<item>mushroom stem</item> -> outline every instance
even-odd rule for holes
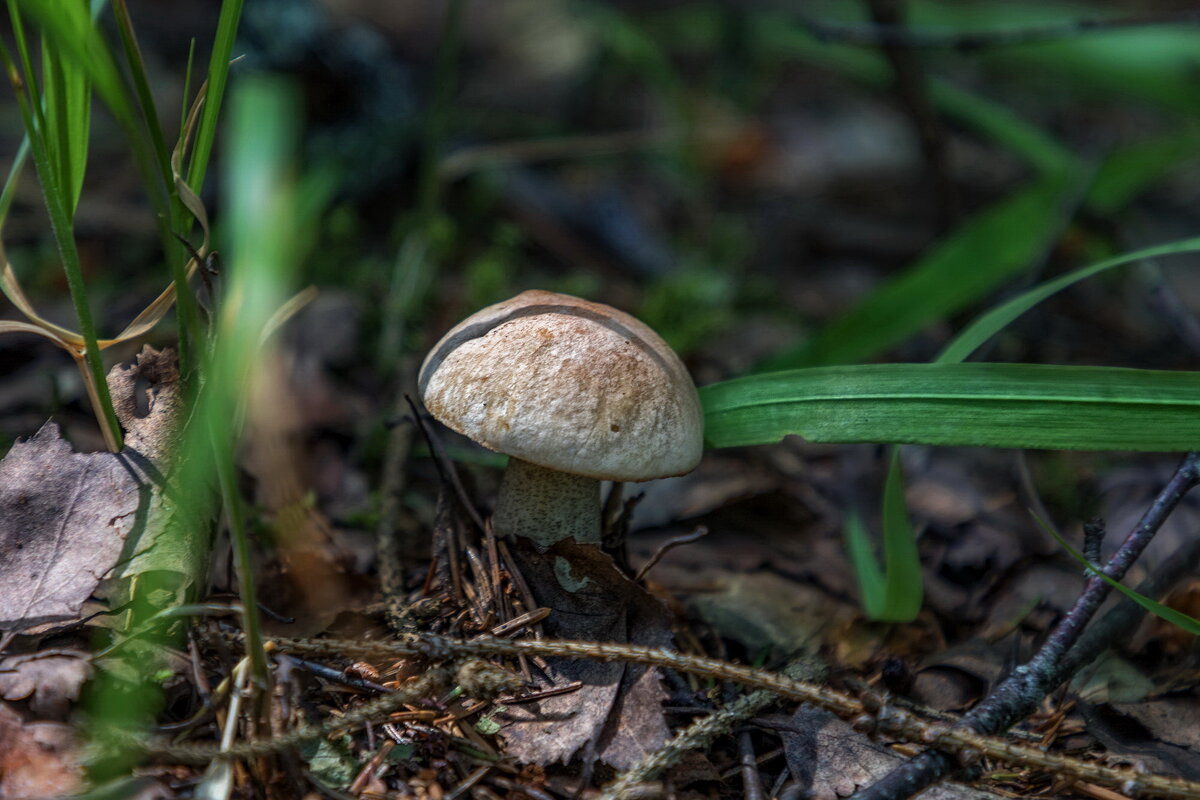
[[[504,537],[522,536],[531,540],[542,551],[563,540],[573,538],[577,543],[600,545],[601,539],[600,480],[545,468],[516,458],[511,458],[502,480],[493,517],[493,526],[497,535]]]

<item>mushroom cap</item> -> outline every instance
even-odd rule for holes
[[[703,421],[697,391],[681,360],[655,332],[634,317],[608,306],[557,293],[533,290],[476,312],[447,333],[428,354],[419,373],[418,388],[425,406],[440,421],[486,447],[547,468],[605,480],[636,481],[686,474],[698,464],[703,447]]]

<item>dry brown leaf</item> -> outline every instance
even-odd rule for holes
[[[129,431],[131,447],[120,453],[76,453],[63,438],[56,423],[47,423],[33,438],[17,442],[0,464],[0,630],[21,630],[45,623],[73,620],[99,583],[119,561],[130,537],[141,535],[159,498],[153,484],[159,473],[152,462],[169,452],[177,403],[173,355],[146,348],[133,367],[115,367],[109,379],[119,417]],[[145,412],[139,412],[136,394],[141,380],[150,386]]]
[[[26,723],[15,711],[5,704],[0,704],[0,798],[50,798],[72,794],[80,788],[81,778],[77,764],[76,747],[71,729],[64,724],[45,722]]]
[[[71,653],[56,652],[47,654],[38,653],[0,658],[0,696],[9,701],[28,700],[30,710],[41,720],[65,721],[71,705],[77,700],[83,683],[91,674],[91,667],[85,653]]]
[[[656,671],[630,665],[559,659],[550,661],[554,686],[578,680],[584,685],[577,691],[508,707],[507,718],[512,721],[501,731],[509,753],[520,761],[544,764],[569,761],[578,754],[587,760],[600,760],[621,770],[635,764],[661,747],[669,736],[661,705],[665,696]],[[528,540],[520,539],[511,544],[512,553],[539,605],[554,609],[543,626],[550,637],[668,647],[671,642],[670,621],[662,605],[619,571],[611,559],[595,547],[562,541],[541,554]]]
[[[765,721],[780,732],[788,766],[793,776],[808,792],[804,795],[820,800],[831,800],[850,795],[857,789],[871,784],[900,763],[903,759],[881,743],[853,730],[850,725],[830,713],[804,705],[791,716],[781,714],[768,716]],[[988,800],[999,796],[946,781],[915,796],[923,800]]]

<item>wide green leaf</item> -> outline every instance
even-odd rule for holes
[[[957,364],[884,364],[813,368],[754,375],[707,386],[701,390],[709,446],[724,447],[771,443],[793,434],[814,442],[859,442],[1089,450],[1183,451],[1200,449],[1200,373],[1125,369],[1017,364],[965,363]]]

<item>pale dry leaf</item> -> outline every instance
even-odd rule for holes
[[[131,447],[119,453],[76,453],[62,437],[56,424],[48,423],[30,439],[17,442],[0,464],[0,630],[21,630],[47,623],[77,619],[82,606],[127,551],[133,552],[151,519],[155,518],[161,499],[155,485],[162,472],[152,461],[167,454],[177,406],[171,354],[145,349],[133,368],[116,367],[111,375],[114,403],[131,435],[131,444],[147,449],[143,453]],[[138,413],[139,377],[150,389],[145,413]]]
[[[12,656],[0,659],[0,696],[9,701],[27,700],[31,712],[40,720],[66,721],[70,707],[78,698],[83,683],[91,675],[91,667],[86,654],[57,652],[49,654],[31,654]]]
[[[108,382],[116,413],[125,433],[125,446],[139,453],[157,464],[165,464],[173,451],[183,403],[176,353],[169,349],[159,351],[146,345],[132,364],[115,366],[108,375]]]
[[[54,423],[47,423],[33,438],[17,442],[0,464],[0,588],[0,629],[23,629],[45,623],[76,619],[81,607],[107,572],[117,563],[127,538],[148,512],[149,492],[134,462],[124,454],[74,452]]]

